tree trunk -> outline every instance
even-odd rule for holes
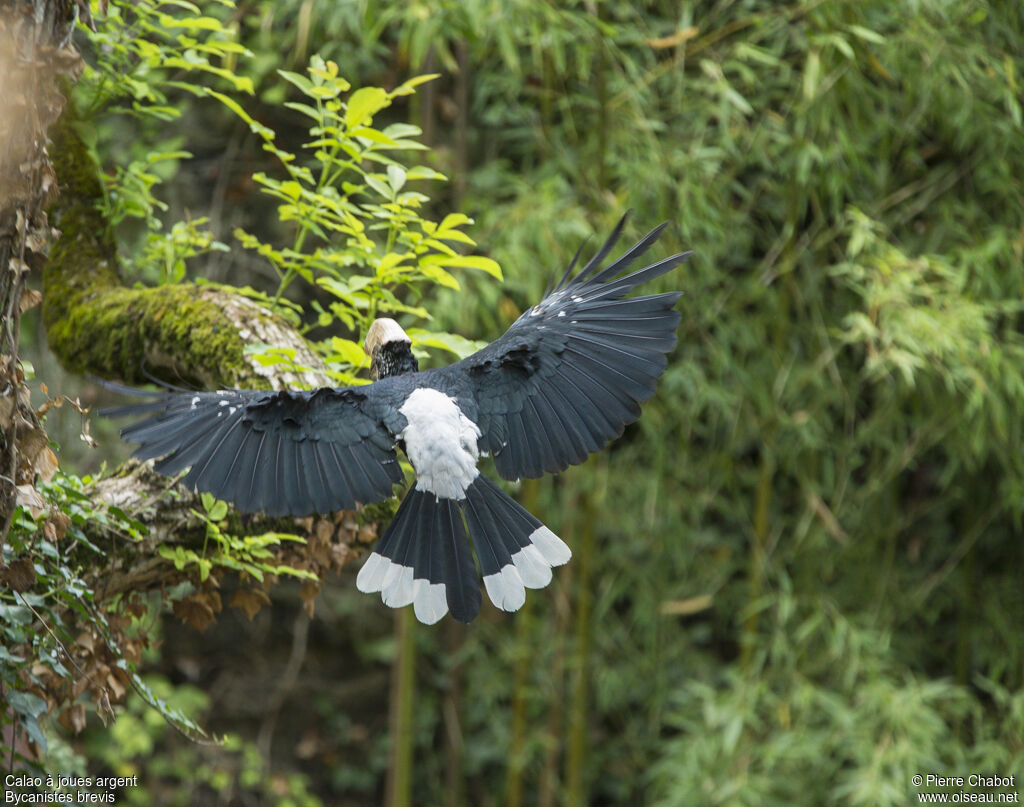
[[[151,464],[132,461],[85,490],[95,507],[116,508],[144,526],[142,537],[132,538],[99,522],[79,525],[100,552],[86,551],[65,538],[68,516],[46,502],[35,487],[54,476],[58,465],[38,415],[32,408],[18,356],[19,314],[40,300],[39,292],[25,290],[28,273],[41,270],[43,319],[51,349],[69,370],[138,384],[154,377],[198,387],[278,388],[330,384],[322,364],[300,333],[282,318],[228,287],[176,284],[147,289],[125,288],[117,278],[118,250],[113,231],[96,204],[103,192],[97,165],[77,134],[63,92],[80,71],[81,58],[69,41],[78,6],[62,0],[33,0],[20,3],[0,3],[0,246],[0,508],[0,589],[17,598],[34,584],[33,558],[40,541],[51,541],[89,589],[88,613],[99,614],[116,598],[131,604],[135,594],[166,589],[188,578],[194,585],[193,594],[175,603],[175,615],[202,630],[222,607],[216,585],[230,569],[216,565],[204,575],[191,563],[175,564],[167,551],[178,546],[208,558],[209,527],[197,495],[153,471]],[[251,535],[272,531],[300,534],[306,543],[284,542],[266,562],[312,572],[322,579],[359,553],[353,546],[376,538],[376,523],[366,515],[346,512],[301,519],[254,518],[229,512],[218,527],[226,534]],[[119,658],[138,659],[138,649],[112,618],[110,634],[88,646],[65,648],[78,661],[74,686],[41,673],[33,686],[50,708],[72,704],[88,684],[101,704],[124,698],[123,674],[114,669]],[[20,558],[3,550],[17,505],[26,505],[40,527]],[[254,342],[295,349],[297,370],[261,366],[244,348]],[[270,600],[263,592],[275,579],[267,574],[261,588],[251,588],[255,579],[242,574],[248,587],[230,603],[251,613]],[[301,589],[309,613],[320,584],[309,581]],[[71,637],[80,615],[66,612]]]

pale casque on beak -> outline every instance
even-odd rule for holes
[[[397,322],[390,318],[378,318],[373,322],[368,330],[363,346],[366,353],[371,358],[370,377],[375,381],[394,373],[396,364],[404,364],[411,358],[411,339]]]

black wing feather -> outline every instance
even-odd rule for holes
[[[680,253],[623,276],[624,271],[653,245],[667,225],[656,227],[605,269],[600,268],[624,228],[621,220],[607,241],[575,276],[571,276],[576,259],[551,293],[522,315],[500,339],[458,363],[425,373],[431,385],[473,402],[481,434],[479,449],[493,453],[498,471],[504,478],[536,477],[581,462],[640,416],[640,404],[652,397],[666,364],[666,354],[674,347],[680,315],[673,307],[682,293],[665,293],[625,298],[631,290],[664,274],[687,259],[691,253]]]
[[[154,400],[104,411],[107,416],[149,416],[121,430],[124,438],[139,443],[134,455],[143,459],[162,457],[155,467],[162,473],[172,474],[192,466],[184,481],[189,486],[231,501],[244,511],[262,510],[271,515],[304,515],[354,507],[357,502],[370,503],[386,499],[403,476],[394,450],[395,435],[380,416],[394,408],[388,392],[369,387],[270,392],[237,390],[213,392],[162,393]]]

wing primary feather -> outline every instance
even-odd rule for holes
[[[581,330],[573,334],[572,340],[593,346],[588,351],[588,355],[595,359],[599,358],[607,362],[612,366],[619,364],[628,367],[630,371],[641,371],[647,375],[660,376],[666,365],[664,354],[657,352],[650,356],[634,353],[619,346],[613,342]]]
[[[571,352],[577,356],[577,364],[582,369],[588,365],[592,374],[597,378],[604,380],[609,391],[614,392],[620,388],[624,390],[641,388],[647,392],[647,397],[653,393],[653,388],[648,391],[648,386],[654,384],[654,379],[646,379],[650,383],[641,387],[641,380],[627,374],[623,368],[616,367],[601,357],[589,352],[584,352],[569,343],[566,347],[566,352]],[[646,396],[639,400],[647,400]]]
[[[599,428],[599,433],[603,438],[602,443],[621,433],[622,425],[628,418],[631,412],[625,399],[616,394],[612,389],[599,383],[576,367],[565,367],[560,370],[559,375],[579,392],[583,400],[590,402],[589,410],[604,422],[605,428]]]
[[[567,268],[562,276],[553,288],[557,290],[563,288],[569,280],[575,267],[579,260],[587,240],[580,244],[577,250]],[[543,296],[546,297],[551,290],[550,285]]]
[[[325,447],[329,456],[333,461],[337,469],[339,478],[345,491],[345,504],[342,505],[343,509],[348,509],[354,507],[357,500],[356,495],[356,488],[348,472],[340,458],[333,443],[328,442]]]
[[[674,255],[624,276],[615,280],[609,278],[622,269],[616,269],[615,273],[609,274],[614,267],[610,267],[600,274],[591,279],[587,284],[594,290],[588,295],[590,299],[597,300],[612,294],[621,296],[633,289],[667,273],[690,257],[693,253],[687,252]]]
[[[588,285],[598,284],[618,274],[645,253],[657,241],[669,222],[664,222],[652,230],[605,269],[585,279]]]
[[[256,470],[259,466],[260,459],[266,438],[266,433],[262,432],[256,448],[256,452],[251,465],[251,473],[248,493],[247,497],[254,511],[261,508],[262,504],[258,502],[254,496],[254,491],[257,478]]]
[[[617,242],[624,227],[628,215],[628,211],[620,219],[607,239],[599,250],[586,264],[570,285],[584,282],[588,276],[599,269],[601,264]]]
[[[236,417],[213,447],[208,450],[206,457],[201,464],[195,463],[185,479],[187,485],[190,476],[194,481],[195,487],[200,490],[209,490],[219,497],[223,496],[224,484],[229,478],[230,471],[223,468],[227,452],[223,450],[228,439],[237,432],[242,423],[241,417]],[[237,456],[237,449],[231,453],[233,457]],[[217,471],[218,464],[221,470]]]
[[[315,465],[317,469],[319,478],[326,497],[326,508],[323,512],[331,512],[346,508],[345,497],[346,492],[343,480],[339,480],[335,475],[331,474],[328,465],[328,460],[325,453],[320,451],[320,441],[311,441],[310,445]]]
[[[590,453],[596,450],[601,446],[592,435],[586,420],[578,411],[576,407],[566,396],[557,384],[553,384],[548,388],[552,398],[557,400],[549,400],[548,404],[555,413],[567,414],[562,420],[568,440],[572,446],[573,451],[567,462],[562,464],[559,471],[570,465],[575,465],[583,462]]]
[[[237,429],[229,442],[225,440],[224,444],[220,451],[224,458],[222,465],[222,472],[215,483],[208,474],[196,481],[198,485],[209,484],[211,491],[219,498],[232,502],[237,506],[241,508],[236,492],[238,479],[235,474],[235,469],[238,459],[246,445],[247,438],[241,418],[236,423]],[[217,490],[213,489],[213,484],[217,484]]]
[[[364,465],[362,456],[357,446],[346,446],[351,464],[350,468],[356,488],[356,500],[361,503],[366,504],[372,499],[373,484],[371,476]]]
[[[310,501],[314,512],[320,514],[325,514],[331,511],[330,499],[324,477],[315,448],[316,441],[308,437],[299,444],[302,463]]]
[[[228,425],[222,421],[215,424],[205,432],[205,437],[201,445],[197,445],[189,454],[190,460],[190,469],[183,479],[183,483],[190,489],[198,489],[195,483],[200,470],[215,457],[215,446],[218,445]]]
[[[254,459],[260,443],[258,435],[250,431],[244,435],[238,454],[234,461],[229,477],[232,481],[226,496],[243,512],[253,512],[259,509],[251,500],[250,484],[254,467]]]
[[[544,471],[553,473],[562,470],[565,466],[559,458],[569,456],[573,453],[565,441],[564,433],[565,429],[558,415],[550,406],[539,390],[527,397],[527,404],[532,408],[537,421],[540,424],[546,438],[540,441],[534,441],[533,445],[537,447],[537,458]]]

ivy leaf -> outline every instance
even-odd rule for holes
[[[45,752],[47,748],[46,739],[38,723],[38,717],[46,712],[47,706],[45,699],[31,693],[19,691],[9,691],[5,693],[8,705],[13,711],[21,716],[22,725],[29,737]]]

